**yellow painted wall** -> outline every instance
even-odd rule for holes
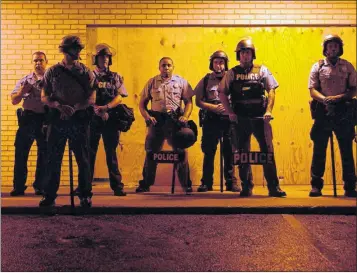
[[[344,41],[345,47],[345,53],[343,57],[352,62],[356,68],[356,28],[270,27],[253,27],[249,28],[229,27],[186,27],[142,28],[138,27],[108,28],[99,27],[87,29],[87,64],[90,65],[90,51],[96,43],[104,42],[109,44],[117,50],[117,54],[113,59],[112,70],[117,72],[124,76],[125,84],[130,96],[124,100],[127,104],[135,109],[136,120],[132,128],[128,133],[124,133],[121,138],[121,147],[118,152],[120,167],[124,177],[124,181],[135,184],[141,177],[141,170],[144,158],[144,143],[146,131],[144,122],[138,111],[138,104],[141,90],[149,78],[158,74],[158,62],[161,57],[168,56],[174,60],[175,68],[174,73],[183,76],[194,88],[200,79],[208,72],[209,56],[215,51],[220,49],[225,51],[229,57],[230,68],[237,64],[234,51],[237,43],[242,37],[251,36],[255,42],[257,58],[256,62],[266,65],[276,78],[280,85],[277,91],[272,123],[274,135],[275,153],[279,177],[283,180],[282,184],[309,184],[309,177],[312,152],[312,144],[309,135],[312,124],[308,104],[310,98],[307,86],[309,74],[312,64],[322,58],[322,38],[329,33],[338,33]],[[201,130],[199,130],[199,139],[194,146],[189,149],[189,159],[192,179],[194,184],[200,184],[203,157],[200,147]],[[96,169],[96,177],[107,176],[104,154],[102,146],[98,159]],[[166,170],[163,176],[159,170],[157,178],[160,184],[170,184],[169,168],[167,165],[160,170]],[[263,183],[262,166],[253,166],[254,181],[258,185]],[[341,182],[341,164],[338,149],[336,144],[336,163],[337,177]],[[326,184],[331,183],[331,173],[329,152],[325,176]],[[216,186],[219,181],[219,159],[217,154],[216,159],[215,176]],[[198,109],[195,105],[191,118],[198,124]],[[258,146],[254,139],[253,150],[258,150]]]

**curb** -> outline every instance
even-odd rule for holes
[[[155,214],[169,215],[170,214],[189,214],[193,215],[198,214],[216,215],[235,214],[309,214],[332,215],[357,215],[357,208],[349,206],[325,206],[303,207],[299,206],[291,207],[93,207],[89,209],[84,209],[77,207],[72,210],[70,206],[58,206],[53,208],[25,207],[3,207],[1,210],[1,214],[5,215],[18,214],[26,214],[65,215],[104,215],[109,214],[113,215],[118,214],[118,215]]]

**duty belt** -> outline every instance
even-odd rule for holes
[[[216,105],[221,104],[221,102],[216,100],[212,100],[214,101],[206,101],[206,103],[208,103]]]
[[[31,110],[28,110],[24,109],[22,115],[25,116],[32,116],[41,117],[46,113],[37,113]]]
[[[245,100],[240,100],[236,101],[236,103],[243,104],[255,104],[262,103],[262,99],[249,99]]]

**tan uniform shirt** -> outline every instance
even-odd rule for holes
[[[20,90],[21,86],[25,84],[26,81],[33,86],[29,93],[23,95],[23,105],[22,105],[25,110],[30,110],[35,112],[36,113],[44,113],[44,105],[41,101],[41,80],[43,79],[38,79],[35,74],[36,73],[32,73],[19,80],[17,83],[14,89],[11,93],[11,95],[16,94],[21,91]]]
[[[202,99],[203,101],[212,103],[213,102],[220,102],[218,91],[218,87],[221,80],[222,80],[223,76],[216,76],[216,74],[215,73],[211,73],[208,78],[206,89],[207,90],[203,90],[204,86],[204,78],[202,78],[195,88],[194,90],[194,94],[198,94],[196,93],[199,92],[202,94]]]
[[[345,93],[348,87],[356,87],[356,73],[355,69],[351,63],[343,59],[339,59],[334,67],[326,58],[323,64],[320,69],[319,61],[312,66],[309,79],[308,88],[313,88],[319,91],[325,96],[332,96],[339,95]]]
[[[143,98],[151,100],[151,107],[153,111],[166,112],[171,110],[175,111],[177,108],[181,107],[182,100],[186,102],[193,96],[193,92],[192,88],[188,82],[180,76],[176,75],[172,75],[171,79],[164,81],[159,74],[153,78],[149,80],[142,91],[141,95]]]

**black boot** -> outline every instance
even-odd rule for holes
[[[248,197],[252,196],[252,188],[247,187],[243,187],[242,191],[240,192],[240,196],[243,197]]]
[[[236,183],[228,183],[230,184],[226,184],[226,191],[237,192],[241,192],[242,190],[240,186]]]
[[[139,180],[139,185],[136,189],[136,193],[149,192],[150,190],[150,186],[147,186],[144,180]]]
[[[278,185],[277,187],[275,187],[271,189],[269,189],[269,196],[272,197],[285,197],[286,195],[286,194],[283,190],[282,191]]]
[[[322,194],[321,189],[314,187],[313,186],[309,194],[310,197],[317,197],[322,196]]]
[[[189,187],[189,186],[185,188],[185,191],[186,195],[191,195],[193,191],[192,187]]]
[[[136,193],[149,192],[150,192],[150,188],[148,187],[138,186],[136,189]]]
[[[242,184],[242,191],[240,192],[240,196],[243,197],[249,197],[253,195],[252,193],[253,187],[254,185],[252,181],[243,181]]]
[[[120,187],[114,190],[114,196],[124,196],[128,195],[124,192],[123,188]]]
[[[80,197],[80,206],[83,208],[90,208],[92,205],[91,197]]]
[[[208,187],[206,185],[202,184],[198,187],[197,192],[207,192],[208,191]]]
[[[345,195],[346,197],[350,197],[355,198],[357,197],[357,191],[355,190],[345,190],[344,196]]]
[[[45,195],[39,203],[39,206],[42,207],[50,207],[55,206],[55,200],[53,198],[46,196]]]
[[[10,196],[14,196],[12,197],[19,196],[24,196],[25,194],[25,190],[20,190],[14,189],[10,192]]]

